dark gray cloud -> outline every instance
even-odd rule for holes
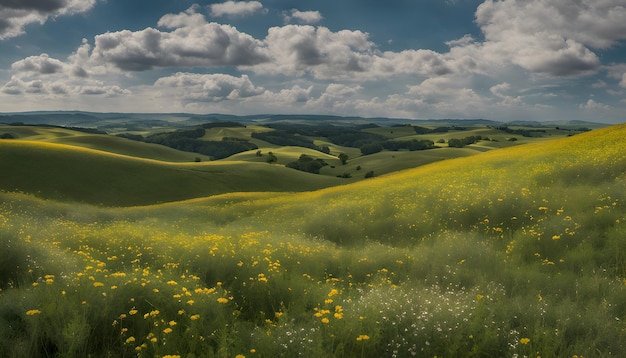
[[[95,4],[96,0],[0,0],[0,40],[18,36],[24,33],[24,29],[26,25],[34,23],[44,23],[51,17],[63,15],[70,15],[85,12],[91,9]]]
[[[29,10],[33,10],[44,13],[51,13],[63,8],[70,1],[64,0],[0,0],[0,7],[3,7],[11,9]]]

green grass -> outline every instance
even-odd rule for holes
[[[439,162],[356,183],[303,193],[232,193],[174,203],[115,209],[42,200],[26,194],[0,193],[0,209],[0,356],[162,356],[166,355],[232,357],[303,356],[346,357],[383,356],[505,357],[520,356],[565,357],[605,357],[626,355],[626,142],[626,124],[562,139],[529,144]]]
[[[209,157],[201,154],[185,152],[159,145],[130,140],[111,135],[90,134],[63,128],[51,127],[21,126],[0,126],[0,133],[9,133],[21,140],[37,141],[62,144],[76,146],[80,148],[86,148],[134,157],[164,161],[169,162],[192,162],[199,158],[206,161],[210,159]]]
[[[40,197],[110,206],[144,205],[240,191],[304,191],[334,185],[340,182],[337,178],[316,176],[265,163],[249,163],[229,161],[192,163],[169,163],[124,156],[70,146],[40,142],[7,140],[0,142],[0,161],[6,174],[0,176],[0,187],[6,191],[20,191],[34,194]]]

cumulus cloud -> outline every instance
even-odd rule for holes
[[[597,102],[592,99],[589,99],[585,104],[581,104],[578,106],[582,109],[591,110],[607,110],[611,107],[607,105],[602,103]]]
[[[22,72],[41,74],[44,75],[57,73],[63,71],[65,64],[57,59],[51,58],[46,54],[42,54],[38,56],[31,56],[22,60],[13,63],[11,67],[13,71]]]
[[[10,95],[35,95],[47,97],[63,96],[68,95],[98,95],[108,97],[131,94],[131,92],[116,85],[108,85],[103,82],[95,80],[82,80],[77,82],[64,78],[46,80],[38,79],[25,79],[14,75],[10,80],[0,88],[0,92]]]
[[[571,76],[585,74],[597,71],[600,67],[600,59],[591,49],[604,49],[614,45],[626,38],[626,0],[581,0],[577,1],[561,0],[504,0],[500,1],[486,0],[476,10],[476,22],[480,27],[485,37],[485,41],[482,45],[483,58],[495,61],[506,61],[518,65],[531,72],[556,76]]]
[[[334,32],[325,27],[315,27],[307,25],[287,25],[282,27],[273,27],[268,30],[268,34],[264,41],[272,58],[272,63],[255,66],[253,70],[265,73],[278,73],[292,75],[301,75],[308,72],[319,78],[334,78],[338,76],[344,76],[349,73],[364,71],[364,66],[370,59],[370,51],[375,46],[368,39],[368,35],[360,31],[353,31],[345,30]]]
[[[161,90],[164,95],[169,95],[173,94],[178,100],[185,102],[217,102],[229,99],[232,100],[255,96],[262,94],[265,90],[261,87],[255,86],[245,74],[240,77],[236,77],[224,74],[207,74],[185,73],[180,72],[170,76],[165,77],[158,79],[153,86]]]
[[[319,11],[300,11],[296,9],[292,9],[291,11],[283,13],[285,23],[289,23],[293,20],[305,24],[316,24],[320,22],[323,18]]]
[[[152,69],[156,67],[204,67],[252,65],[268,61],[268,56],[260,41],[247,34],[240,32],[233,26],[214,23],[208,23],[192,8],[177,15],[167,15],[161,18],[158,25],[173,30],[169,32],[152,28],[136,31],[125,30],[97,35],[91,59],[97,63],[111,65],[119,69],[131,71],[142,71]]]
[[[262,4],[258,1],[227,1],[223,3],[213,4],[209,6],[211,16],[215,17],[228,16],[247,16],[253,14],[257,12],[266,12]]]
[[[51,18],[64,15],[71,15],[88,11],[95,5],[96,0],[28,0],[24,1],[6,0],[0,0],[0,40],[18,36],[24,33],[24,27],[29,24],[36,23],[42,24]]]

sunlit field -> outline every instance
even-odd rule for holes
[[[5,357],[173,357],[618,357],[626,355],[626,124],[564,138],[495,150],[469,157],[447,160],[347,185],[303,193],[232,193],[165,204],[134,207],[110,208],[45,200],[23,193],[0,192],[0,356]]]

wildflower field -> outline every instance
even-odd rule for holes
[[[151,206],[111,208],[44,200],[23,193],[0,193],[0,357],[299,357],[626,357],[626,125],[618,125],[566,138],[496,150],[465,158],[448,160],[344,186],[303,193],[234,193]]]

